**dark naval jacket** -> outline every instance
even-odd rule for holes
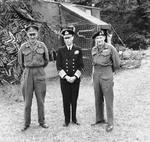
[[[57,65],[57,69],[59,72],[59,76],[60,74],[61,79],[65,79],[64,78],[66,75],[71,76],[76,76],[78,81],[80,78],[81,72],[84,66],[83,61],[82,55],[82,51],[81,51],[80,47],[79,47],[75,45],[74,44],[71,50],[68,50],[67,46],[64,46],[58,49],[57,58],[56,67]]]

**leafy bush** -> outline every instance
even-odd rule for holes
[[[143,49],[147,49],[149,42],[145,37],[144,35],[140,35],[139,33],[135,33],[131,35],[126,41],[126,43],[128,47],[133,49],[136,50]]]
[[[146,1],[148,2],[144,2],[138,6],[135,10],[133,10],[127,21],[128,25],[130,22],[131,26],[128,30],[133,32],[130,37],[126,39],[126,42],[129,47],[135,49],[147,49],[149,42],[150,33],[149,35],[150,27],[150,10],[149,12],[150,6],[150,2]]]

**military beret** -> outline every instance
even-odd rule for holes
[[[39,29],[40,28],[36,25],[30,25],[26,27],[25,30],[27,33],[29,29],[32,28],[38,31]]]
[[[103,30],[101,30],[95,33],[94,34],[92,37],[92,39],[94,39],[98,36],[105,36],[105,34]]]
[[[69,29],[63,29],[61,32],[61,33],[63,36],[70,35],[74,35],[75,34],[73,30]]]

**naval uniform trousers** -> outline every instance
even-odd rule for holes
[[[46,92],[46,85],[45,76],[45,72],[43,67],[36,67],[32,68],[28,67],[30,68],[25,68],[23,75],[22,88],[23,97],[25,102],[25,108],[24,112],[25,126],[26,126],[30,125],[31,119],[31,109],[32,103],[33,93],[35,90],[36,101],[37,99],[38,113],[38,120],[39,124],[43,124],[45,123],[44,110],[44,103]]]
[[[107,67],[101,66],[94,66],[93,81],[95,97],[95,101],[96,115],[96,122],[103,120],[104,120],[104,101],[105,99],[106,106],[107,118],[108,124],[114,125],[113,124],[113,102],[114,98],[113,87],[114,83],[113,80],[113,76],[112,67],[110,66],[105,66]]]
[[[75,122],[77,121],[76,116],[77,102],[79,90],[80,80],[78,79],[76,79],[74,83],[70,83],[68,82],[64,79],[60,79],[61,91],[62,91],[63,105],[65,118],[65,122],[67,125],[70,121],[70,114],[71,116],[70,112],[72,109],[72,121]]]

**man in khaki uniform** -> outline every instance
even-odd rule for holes
[[[106,37],[103,30],[100,30],[100,31],[93,35],[93,37],[92,37],[95,41],[95,45],[92,49],[93,67],[93,79],[95,98],[96,117],[96,121],[92,126],[97,124],[104,123],[105,123],[104,114],[104,98],[106,103],[107,119],[107,124],[106,131],[109,132],[113,130],[113,102],[114,98],[113,87],[114,84],[113,79],[113,71],[114,71],[120,67],[120,61],[119,56],[115,48],[111,45],[105,42],[105,39]]]
[[[24,68],[24,70],[22,78],[22,91],[25,103],[25,107],[24,114],[25,123],[23,128],[22,131],[24,131],[29,128],[31,120],[31,107],[32,103],[33,93],[35,90],[35,95],[37,100],[38,110],[38,121],[40,126],[44,128],[48,128],[48,126],[45,122],[44,111],[44,103],[46,91],[45,73],[44,68],[46,66],[47,66],[49,59],[48,52],[47,48],[44,43],[37,40],[38,34],[38,27],[35,25],[30,25],[25,29],[29,38],[29,40],[21,45],[20,49],[18,53],[18,61],[20,65]]]

